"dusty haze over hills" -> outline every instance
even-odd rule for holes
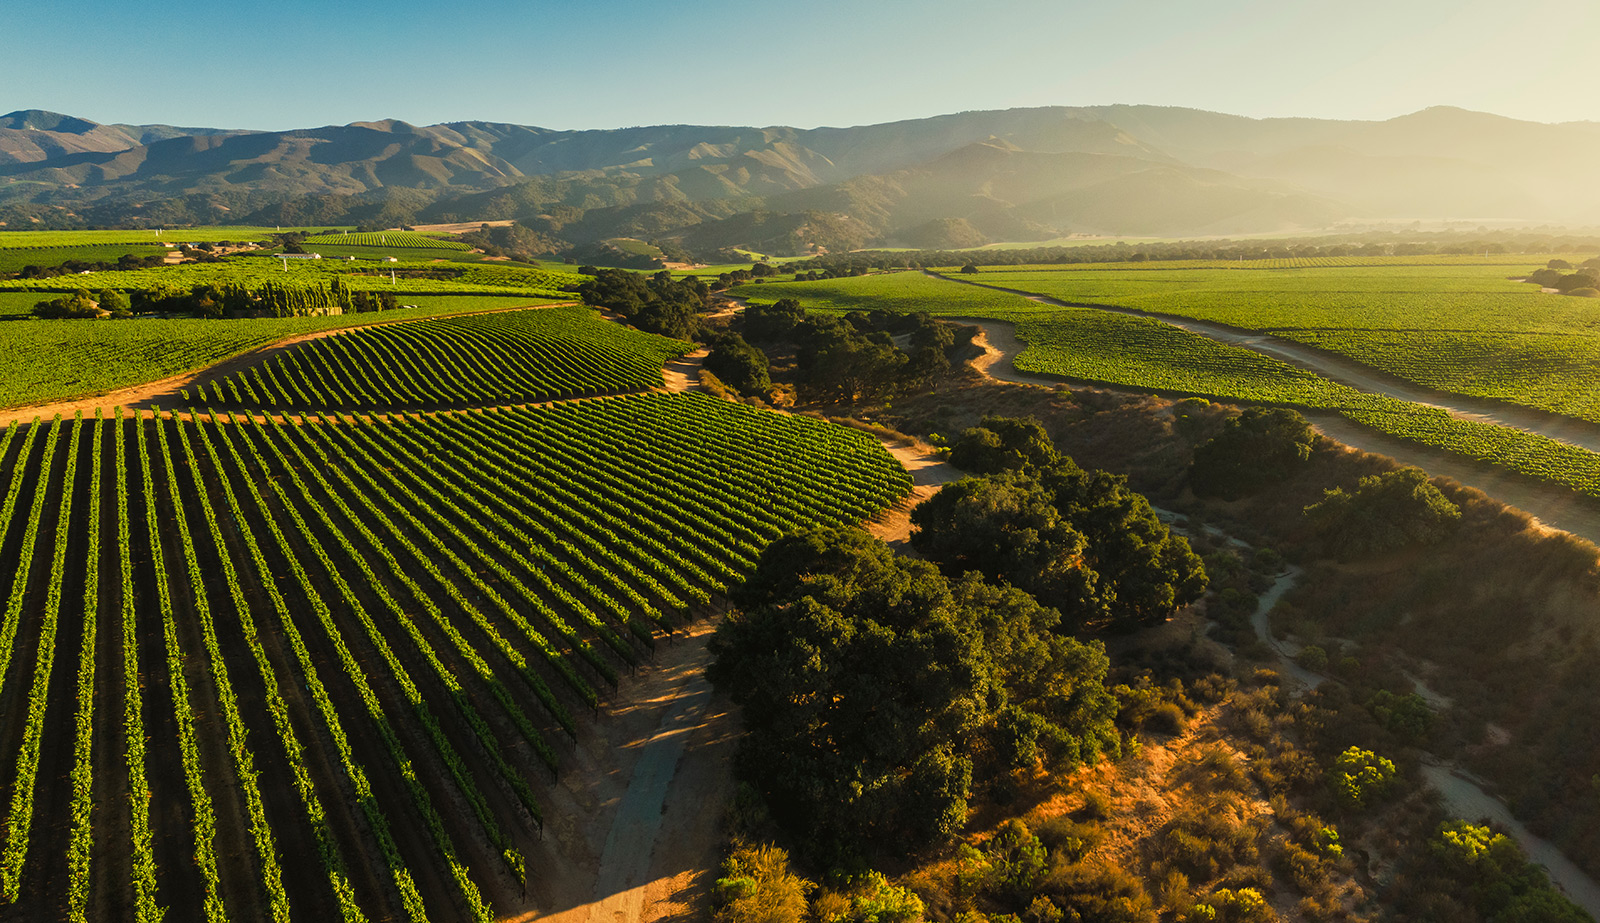
[[[1600,123],[1546,124],[1440,106],[1385,121],[1250,118],[1183,108],[1122,105],[982,111],[848,128],[665,126],[570,132],[479,120],[418,126],[391,120],[278,132],[102,124],[33,109],[0,116],[0,217],[8,227],[70,226],[83,223],[376,222],[517,218],[569,244],[623,235],[679,241],[695,246],[751,245],[783,250],[881,245],[954,246],[1088,234],[1172,236],[1317,230],[1354,219],[1484,221],[1592,225],[1600,194],[1587,175],[1600,159]]]

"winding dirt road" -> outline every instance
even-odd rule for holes
[[[943,485],[964,476],[961,471],[922,446],[907,446],[889,439],[882,439],[883,446],[913,475],[913,490],[898,503],[863,524],[863,528],[901,553],[916,554],[908,547],[911,528],[910,515],[915,507],[929,498]]]
[[[1433,475],[1452,478],[1534,516],[1543,525],[1600,544],[1600,501],[1558,485],[1540,482],[1514,472],[1371,430],[1333,412],[1302,410],[1303,414],[1322,435],[1351,448],[1391,457],[1402,464],[1418,466]],[[1600,452],[1600,429],[1585,422],[1498,404],[1491,413],[1481,413],[1488,403],[1448,396],[1449,403],[1414,385],[1390,385],[1381,374],[1297,345],[1295,351],[1306,353],[1304,367],[1358,389],[1444,408],[1456,416],[1521,428]],[[975,341],[987,352],[972,364],[993,379],[1014,383],[1059,386],[1063,380],[1016,371],[1014,360],[1026,347],[1016,336],[1011,322],[969,317],[945,318],[981,327],[983,335]],[[1226,333],[1236,345],[1250,345],[1247,341],[1276,339],[1242,334],[1215,325],[1175,323],[1172,319],[1107,307],[1114,312],[1147,316],[1207,335]],[[1043,304],[1066,305],[1058,300],[1031,296]],[[1354,372],[1342,378],[1341,366],[1349,366]],[[1282,354],[1266,353],[1287,361],[1288,347]]]
[[[1535,433],[1600,453],[1600,425],[1527,407],[1429,389],[1346,358],[1270,334],[1236,328],[1221,324],[1105,304],[1066,301],[1021,290],[927,272],[936,278],[1015,294],[1042,305],[1072,308],[1085,308],[1154,320],[1231,345],[1242,347],[1315,373],[1356,390],[1441,409],[1460,419],[1492,423]],[[975,319],[960,318],[965,323],[981,323]]]
[[[1451,815],[1474,822],[1491,821],[1503,828],[1523,848],[1530,860],[1545,868],[1554,886],[1592,916],[1600,920],[1600,883],[1576,865],[1554,845],[1529,831],[1513,814],[1506,804],[1486,791],[1480,781],[1455,765],[1425,755],[1422,773],[1426,785],[1434,791]],[[1270,615],[1280,600],[1298,581],[1303,574],[1300,568],[1289,566],[1261,596],[1251,621],[1255,636],[1273,652],[1278,672],[1305,689],[1315,689],[1331,678],[1304,668],[1296,663],[1287,645],[1277,639],[1270,630]],[[1174,525],[1177,531],[1184,531],[1183,517],[1165,513],[1162,518],[1180,520]],[[1448,707],[1448,700],[1435,696],[1436,707]],[[1427,687],[1417,682],[1419,692],[1426,697],[1431,696]],[[1231,536],[1227,540],[1246,548],[1251,547]]]

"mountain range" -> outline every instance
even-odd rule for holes
[[[9,228],[96,224],[317,223],[390,224],[515,218],[534,230],[550,250],[621,236],[676,242],[694,248],[741,246],[780,252],[882,245],[949,247],[1091,235],[1185,236],[1305,231],[1353,220],[1471,220],[1591,225],[1600,195],[1588,172],[1600,159],[1600,123],[1544,124],[1440,106],[1385,121],[1250,118],[1183,108],[1117,105],[978,111],[850,128],[729,127],[677,125],[574,131],[480,121],[418,126],[393,120],[273,132],[106,123],[33,109],[0,115],[0,223]]]

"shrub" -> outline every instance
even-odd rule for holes
[[[1352,745],[1336,761],[1328,771],[1328,783],[1336,799],[1347,808],[1358,810],[1376,802],[1392,790],[1397,780],[1397,772],[1394,762]]]
[[[1362,477],[1353,491],[1336,488],[1328,490],[1321,501],[1306,507],[1304,512],[1330,553],[1343,557],[1382,553],[1417,544],[1430,544],[1442,540],[1461,518],[1461,510],[1435,487],[1420,468],[1406,467],[1379,475]]]
[[[1417,693],[1410,693],[1400,697],[1386,690],[1380,690],[1366,703],[1366,708],[1380,724],[1407,742],[1417,742],[1426,737],[1432,726],[1433,712],[1424,699]]]
[[[1239,818],[1236,811],[1228,809],[1225,802],[1219,802],[1175,816],[1162,830],[1157,840],[1157,856],[1195,880],[1210,880],[1226,872],[1239,863],[1255,861],[1257,832],[1255,827]]]
[[[1316,645],[1307,645],[1297,654],[1295,659],[1298,664],[1308,670],[1315,672],[1321,672],[1327,669],[1329,661],[1328,655],[1324,648]]]
[[[1287,478],[1308,461],[1317,436],[1299,412],[1284,408],[1250,408],[1238,417],[1228,420],[1217,436],[1196,448],[1190,470],[1191,485],[1197,494],[1220,496],[1225,499],[1237,499],[1266,485]]]
[[[1021,821],[1012,818],[988,843],[986,850],[991,870],[990,889],[1019,900],[1036,887],[1044,875],[1047,861],[1047,851],[1039,838],[1031,833]]]
[[[1100,827],[1091,823],[1083,823],[1073,820],[1069,815],[1060,815],[1038,825],[1034,833],[1056,859],[1074,863],[1080,861],[1099,845],[1104,835]]]
[[[1241,888],[1237,890],[1220,888],[1210,894],[1204,901],[1197,903],[1193,909],[1184,919],[1188,921],[1205,921],[1209,923],[1264,923],[1278,919],[1263,894],[1255,888]]]
[[[849,882],[848,888],[840,895],[818,900],[816,918],[819,923],[916,923],[924,918],[925,907],[921,899],[911,890],[891,884],[885,876],[876,871],[869,871]]]
[[[737,848],[723,863],[722,876],[715,883],[713,891],[713,920],[717,923],[802,923],[806,918],[807,896],[815,884],[791,872],[787,851],[773,845],[747,846]]]

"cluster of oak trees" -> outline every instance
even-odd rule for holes
[[[1115,700],[1105,683],[1109,661],[1096,631],[1160,621],[1205,591],[1204,565],[1120,477],[1085,471],[1059,455],[1036,423],[993,418],[964,436],[953,457],[976,465],[975,475],[947,486],[917,509],[915,545],[928,560],[903,556],[860,530],[819,529],[781,538],[763,553],[756,571],[732,596],[737,607],[716,633],[711,678],[740,704],[747,733],[739,757],[744,774],[765,796],[775,818],[797,833],[810,857],[831,866],[880,849],[918,849],[960,830],[976,781],[1040,762],[1059,770],[1120,752]]]

